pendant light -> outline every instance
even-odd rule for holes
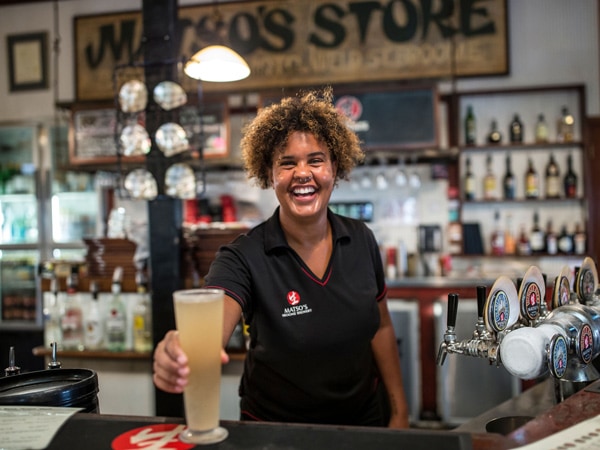
[[[211,45],[202,49],[192,56],[185,65],[184,72],[190,77],[197,80],[213,82],[228,82],[241,80],[249,76],[250,72],[250,68],[244,59],[235,51],[223,45]]]
[[[225,23],[217,5],[217,0],[215,6],[212,16],[212,20],[217,43],[208,46],[195,53],[187,62],[184,67],[184,72],[190,77],[197,80],[213,82],[229,82],[241,80],[250,75],[250,69],[246,61],[236,52],[223,44],[225,41]]]

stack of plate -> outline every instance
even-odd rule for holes
[[[90,277],[112,277],[115,268],[119,266],[123,268],[123,278],[128,277],[135,277],[135,273],[134,256],[136,248],[136,244],[130,240],[124,239],[120,239],[98,238],[99,239],[84,239],[87,249],[86,261],[88,268],[88,273]]]

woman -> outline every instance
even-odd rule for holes
[[[386,302],[386,288],[380,254],[372,232],[361,222],[333,214],[327,206],[337,180],[346,179],[351,169],[364,158],[357,136],[349,130],[333,105],[331,88],[320,94],[311,92],[262,109],[245,131],[241,145],[246,171],[264,189],[273,188],[280,204],[272,217],[219,251],[206,277],[205,287],[221,288],[226,292],[223,340],[224,347],[242,316],[250,329],[250,343],[240,387],[242,419],[289,422],[375,426],[408,427],[408,415],[395,336]],[[186,357],[179,346],[176,332],[171,330],[157,346],[154,357],[154,381],[157,387],[171,393],[183,392],[189,370]]]

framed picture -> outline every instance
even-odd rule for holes
[[[204,158],[209,159],[220,159],[227,158],[230,152],[229,143],[230,128],[228,111],[225,101],[214,101],[212,102],[204,102],[199,109],[197,106],[192,106],[182,109],[179,119],[182,126],[186,131],[189,136],[197,136],[199,139],[199,145],[202,149]]]
[[[44,89],[48,88],[48,32],[40,32],[27,34],[11,35],[7,36],[7,47],[9,78],[9,88],[11,92],[40,89]]]

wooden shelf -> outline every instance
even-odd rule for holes
[[[152,356],[152,352],[137,352],[131,351],[113,352],[105,350],[85,350],[81,351],[73,350],[58,350],[58,359],[63,358],[78,358],[85,359],[85,358],[96,359],[151,359]],[[34,347],[32,351],[35,356],[51,356],[52,352],[50,348],[40,346],[38,347]]]

